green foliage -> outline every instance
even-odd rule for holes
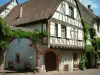
[[[94,39],[93,38],[92,42],[97,54],[100,54],[97,52],[100,52],[100,38],[99,37]]]
[[[84,70],[85,68],[85,63],[87,62],[87,58],[86,58],[85,54],[83,54],[81,60],[79,62],[79,68],[80,70]]]
[[[82,60],[80,60],[79,63],[79,68],[80,70],[84,70],[85,68],[85,62]]]
[[[0,48],[7,48],[8,44],[9,44],[9,40],[15,38],[27,38],[31,39],[34,44],[38,44],[41,38],[46,37],[48,35],[47,32],[31,31],[26,31],[16,30],[12,30],[0,16],[0,31],[1,29],[0,33],[2,33],[2,35],[0,37],[1,41],[0,39]],[[2,37],[2,38],[1,39],[1,37]]]
[[[7,48],[8,44],[8,42],[6,41],[2,41],[4,40],[0,41],[0,48],[4,49]]]
[[[87,41],[89,40],[89,26],[91,25],[87,24],[87,23],[83,17],[82,18],[83,27],[84,37],[85,49],[84,54],[83,54],[81,59],[79,63],[79,68],[80,70],[84,70],[85,68],[85,64],[87,61],[87,57],[86,59],[87,52],[90,52],[95,49],[90,45],[87,45]]]
[[[96,38],[96,29],[93,29],[90,33],[92,39]]]
[[[93,46],[91,45],[86,45],[86,52],[91,52],[95,53],[95,50]]]
[[[89,27],[90,25],[86,23],[85,19],[83,18],[82,17],[83,27],[84,37],[84,41],[86,45],[87,43],[87,42],[89,34]]]

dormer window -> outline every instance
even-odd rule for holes
[[[69,16],[73,18],[74,18],[74,10],[70,5],[69,7]]]

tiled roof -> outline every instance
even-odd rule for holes
[[[5,19],[8,24],[11,25],[24,25],[24,24],[38,21],[45,19],[49,19],[53,14],[56,10],[58,6],[61,2],[62,1],[64,0],[30,0],[26,2],[21,4],[21,5],[18,5],[15,7],[14,8],[10,13],[9,15],[8,13],[8,15]],[[23,9],[22,13],[22,17],[20,18],[19,19],[20,15],[20,6],[22,5],[22,11]]]

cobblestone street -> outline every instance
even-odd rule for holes
[[[100,75],[100,69],[89,69],[82,71],[78,70],[78,71],[64,72],[56,72],[58,71],[44,73],[36,73],[38,74],[30,73],[6,73],[5,75]],[[0,74],[0,75],[4,75],[4,74]]]

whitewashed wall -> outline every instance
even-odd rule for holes
[[[94,26],[95,30],[96,28],[96,36],[99,37],[100,37],[100,30],[98,33],[97,28],[97,23],[95,21]],[[99,31],[100,29],[100,23],[99,25]]]
[[[42,29],[42,23],[37,23],[39,24],[33,24],[24,26],[22,27],[29,28],[35,30],[39,30],[41,33]]]
[[[32,66],[32,68],[33,70],[36,65],[36,51],[33,46],[28,46],[33,43],[29,40],[24,38],[21,39],[14,39],[9,45],[8,49],[6,51],[6,60],[5,67],[8,68],[8,62],[11,61],[14,63],[14,68],[17,70],[21,69],[22,71],[24,68],[24,62],[30,62]],[[16,53],[19,53],[20,57],[20,62],[18,63],[16,63]]]
[[[73,52],[64,50],[62,50],[60,51],[61,55],[61,62],[59,66],[59,70],[62,71],[64,71],[64,65],[68,64],[69,66],[69,71],[73,71]],[[79,65],[80,55],[79,53],[78,55],[78,59],[77,60]]]

